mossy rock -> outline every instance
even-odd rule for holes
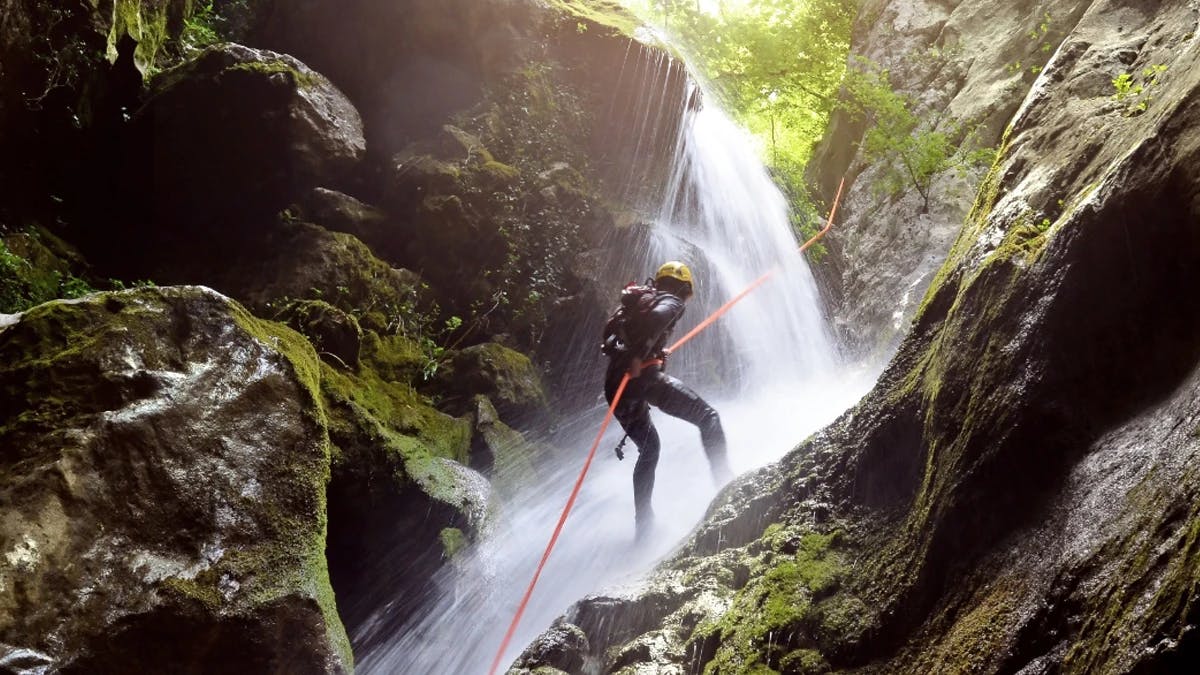
[[[178,287],[109,293],[39,305],[0,330],[0,407],[9,412],[1,429],[0,538],[18,545],[21,554],[0,557],[0,643],[44,656],[54,669],[76,672],[222,670],[229,662],[260,671],[286,663],[288,671],[309,673],[352,672],[350,646],[336,609],[325,560],[325,486],[330,470],[330,448],[318,392],[318,359],[305,339],[283,326],[255,319],[236,303],[206,288]]]
[[[469,421],[452,417],[432,407],[430,401],[413,389],[410,380],[425,361],[418,348],[404,336],[366,332],[359,367],[350,371],[324,363],[321,386],[336,456],[330,487],[330,568],[342,613],[352,631],[370,619],[386,597],[389,601],[386,620],[399,623],[417,609],[422,591],[447,561],[488,527],[492,509],[492,491],[484,476],[467,467],[472,431]],[[406,571],[402,575],[394,574],[399,565]]]
[[[330,189],[319,187],[313,189],[302,202],[302,215],[305,220],[319,225],[333,232],[344,232],[364,241],[368,242],[377,237],[386,235],[388,216],[383,210],[360,201],[352,196]]]
[[[363,337],[363,332],[354,317],[324,301],[316,300],[289,302],[275,317],[308,338],[321,358],[330,360],[345,369],[352,369],[357,366]]]
[[[45,230],[37,229],[29,232],[19,232],[0,237],[0,313],[14,313],[56,298],[74,297],[92,289],[78,275],[86,275],[86,267],[81,256],[67,244]]]
[[[394,268],[375,257],[368,247],[352,235],[330,231],[309,223],[286,223],[277,227],[250,252],[223,271],[213,270],[220,280],[219,286],[263,314],[272,315],[294,300],[321,300],[355,316],[366,328],[392,333],[411,319],[411,313],[422,297],[420,282],[412,273]]]
[[[541,373],[528,356],[497,343],[486,343],[453,352],[438,371],[430,386],[432,390],[442,397],[442,406],[456,415],[471,412],[476,395],[486,396],[494,404],[502,419],[518,426],[548,412],[548,399]]]

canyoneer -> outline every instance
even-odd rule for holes
[[[718,413],[697,394],[664,372],[668,339],[693,293],[693,275],[686,264],[671,260],[660,267],[652,280],[642,286],[630,284],[622,291],[621,304],[606,325],[601,350],[610,359],[605,379],[605,396],[610,405],[627,371],[631,379],[613,414],[639,451],[633,475],[636,540],[643,540],[651,533],[654,518],[651,500],[661,441],[649,415],[651,405],[672,416],[688,421],[698,427],[715,483],[719,488],[732,477],[726,454],[726,440]]]

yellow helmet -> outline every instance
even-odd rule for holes
[[[665,278],[671,278],[688,284],[689,286],[693,284],[693,279],[691,271],[686,265],[681,262],[675,261],[670,261],[663,264],[658,270],[655,276],[655,281],[657,282]]]

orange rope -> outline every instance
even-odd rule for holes
[[[489,675],[494,675],[509,644],[516,630],[538,580],[576,500],[602,438],[614,415],[615,409],[623,394],[631,377],[627,372],[620,383],[607,412],[598,434],[588,454],[583,467],[543,554],[534,574],[513,618],[489,670]]]
[[[690,331],[668,348],[666,353],[672,353],[720,318],[745,297],[764,283],[776,272],[778,268],[774,268],[761,276]],[[843,178],[840,184],[830,213],[825,227],[802,245],[799,249],[801,253],[806,250],[829,232],[832,226],[844,186],[845,179]]]
[[[538,581],[577,498],[601,440],[613,417],[617,406],[631,378],[630,374],[626,373],[618,386],[599,431],[589,451],[582,469],[522,599],[490,667],[488,673],[494,675],[513,637]],[[760,277],[672,345],[666,351],[673,352],[726,313],[738,302],[769,279],[775,273],[774,269]],[[844,178],[838,190],[826,227],[800,247],[801,253],[826,234],[831,229],[844,184]],[[643,363],[643,367],[660,364],[662,360],[651,360]]]

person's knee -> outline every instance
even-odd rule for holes
[[[723,436],[723,427],[719,415],[715,409],[709,407],[702,415],[699,425],[703,433],[708,434],[718,434]]]

